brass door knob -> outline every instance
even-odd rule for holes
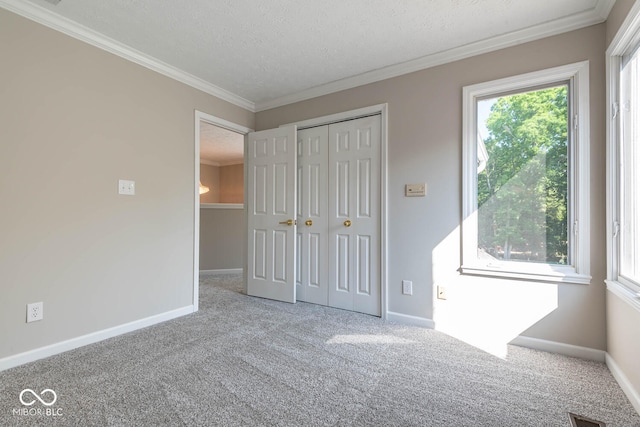
[[[294,225],[295,223],[295,221],[291,219],[290,219],[286,221],[279,222],[279,224],[290,226]]]
[[[305,221],[305,225],[307,226],[311,226],[313,225],[313,221],[310,219],[309,219]]]
[[[347,220],[344,221],[344,226],[346,227],[350,227],[352,223],[351,221],[347,219]]]

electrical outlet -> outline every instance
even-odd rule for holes
[[[135,195],[135,181],[129,180],[119,180],[118,183],[118,188],[119,194],[124,195],[131,195],[131,196]]]
[[[402,283],[402,293],[405,295],[412,295],[412,281],[407,280],[403,280]]]
[[[27,323],[42,320],[43,318],[43,302],[33,303],[27,304],[27,308],[26,319]]]
[[[447,300],[446,287],[442,286],[438,286],[437,289],[437,298],[443,300]]]

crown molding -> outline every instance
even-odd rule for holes
[[[289,95],[265,101],[256,102],[255,111],[258,112],[294,103],[399,76],[478,55],[514,46],[524,43],[564,33],[604,22],[607,18],[616,0],[599,0],[594,8],[579,14],[545,23],[514,32],[468,44],[463,46],[432,54],[413,60],[325,84]]]
[[[115,40],[37,5],[25,1],[15,0],[0,0],[0,7],[55,30],[144,67],[240,107],[255,113],[255,103],[252,102],[179,69]]]
[[[292,94],[265,101],[253,102],[163,62],[104,35],[34,4],[19,0],[0,0],[0,7],[130,61],[252,112],[258,112],[368,84],[486,53],[604,22],[613,7],[615,0],[599,0],[594,8],[580,14],[553,21],[511,33],[476,42],[409,61],[318,86]]]

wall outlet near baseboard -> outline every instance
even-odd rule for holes
[[[447,298],[446,287],[442,286],[437,286],[437,298],[442,300],[446,300]]]
[[[28,323],[41,320],[43,319],[43,302],[33,303],[27,304],[26,321]]]

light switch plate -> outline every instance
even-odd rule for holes
[[[426,194],[426,183],[420,183],[416,184],[406,184],[405,189],[405,196],[408,197],[424,197]]]
[[[119,180],[118,188],[119,192],[119,194],[126,195],[135,195],[135,181],[127,180]]]

